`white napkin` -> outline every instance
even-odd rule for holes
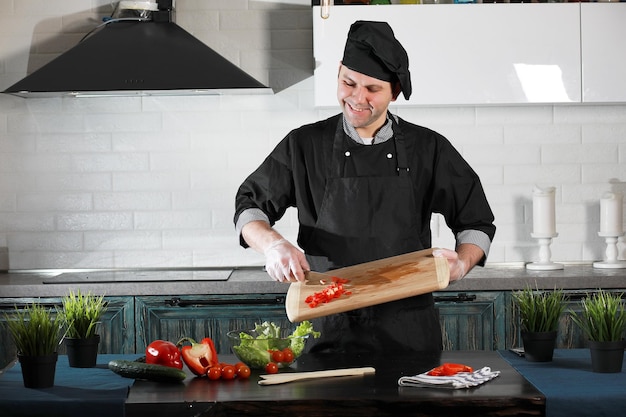
[[[498,376],[501,371],[493,371],[488,367],[484,367],[473,372],[465,372],[456,374],[452,376],[431,376],[424,373],[418,375],[401,377],[398,382],[400,386],[423,387],[445,388],[452,389],[470,388],[484,383]]]

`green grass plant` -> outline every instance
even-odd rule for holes
[[[104,296],[97,296],[90,293],[84,294],[77,290],[76,292],[70,291],[68,295],[63,297],[62,302],[62,309],[60,313],[63,317],[67,328],[66,337],[83,339],[94,337],[96,334],[97,326],[106,310],[106,305],[104,300]]]
[[[30,304],[24,309],[15,308],[15,312],[12,314],[5,313],[6,325],[13,339],[19,354],[25,356],[44,356],[52,354],[56,352],[61,338],[61,331],[62,327],[60,318],[48,308],[38,303]]]
[[[559,319],[565,308],[565,297],[562,290],[544,291],[534,290],[528,286],[525,289],[512,293],[515,302],[519,308],[521,319],[521,326],[523,331],[530,332],[549,332],[558,330]]]
[[[626,311],[622,297],[623,293],[614,293],[603,290],[599,290],[591,295],[588,295],[581,300],[582,310],[580,314],[570,310],[570,315],[572,320],[583,332],[591,341],[619,341],[623,339],[626,328]]]

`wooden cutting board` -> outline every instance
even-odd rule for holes
[[[449,283],[449,269],[447,260],[443,258],[436,258],[432,256],[433,249],[419,251],[329,271],[324,274],[310,272],[308,281],[291,283],[287,293],[285,304],[287,316],[291,322],[298,322],[414,296],[446,288]],[[304,301],[308,296],[322,290],[331,283],[330,279],[333,275],[351,281],[343,286],[352,293],[348,295],[344,295],[329,302],[312,308]],[[325,279],[322,284],[319,279]]]

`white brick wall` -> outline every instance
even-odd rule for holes
[[[313,108],[312,41],[309,1],[177,0],[177,22],[262,82],[275,88],[275,96],[173,97],[69,99],[22,99],[0,94],[0,269],[207,266],[262,264],[262,256],[240,248],[232,226],[234,195],[240,182],[290,129],[334,114],[338,110]],[[600,196],[608,190],[626,191],[626,105],[598,106],[537,106],[420,108],[395,109],[401,116],[444,133],[480,174],[496,216],[498,231],[489,260],[493,262],[536,261],[537,243],[529,237],[532,226],[532,189],[535,184],[557,187],[557,228],[559,235],[551,247],[554,261],[591,261],[604,256],[604,242],[597,236]],[[4,89],[76,42],[103,16],[110,14],[109,0],[19,0],[0,2],[0,89]],[[449,246],[453,240],[442,219],[435,217],[432,222],[435,245]],[[295,210],[290,210],[277,228],[294,240],[297,226]],[[620,256],[625,254],[620,241]]]

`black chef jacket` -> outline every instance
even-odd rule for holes
[[[430,219],[433,212],[442,213],[454,234],[466,230],[480,230],[492,239],[495,232],[492,213],[477,175],[445,138],[433,131],[404,121],[393,119],[394,139],[375,145],[361,145],[348,138],[342,130],[342,114],[296,129],[281,141],[260,167],[245,180],[237,193],[235,223],[242,210],[258,207],[267,215],[272,225],[281,218],[288,207],[297,207],[300,226],[297,243],[305,252],[313,270],[322,271],[431,247]],[[392,350],[424,350],[441,349],[441,336],[431,294],[419,296],[319,319],[316,325],[323,326],[322,339],[317,345],[320,349],[345,351]]]

